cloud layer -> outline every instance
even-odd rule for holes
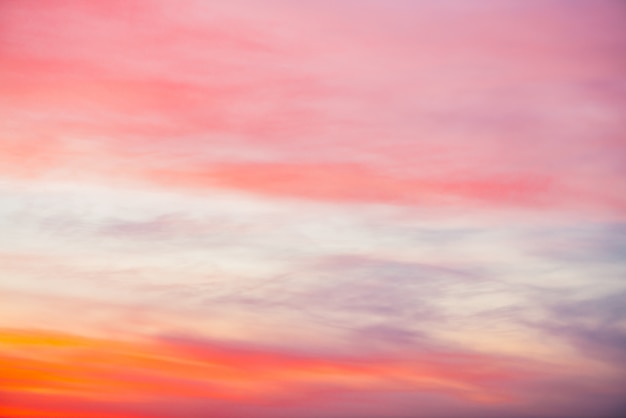
[[[94,2],[83,0],[14,0],[0,3],[0,305],[0,414],[4,417],[114,417],[173,418],[211,415],[219,418],[276,417],[441,418],[618,417],[625,409],[620,388],[625,387],[624,179],[626,87],[624,83],[624,6],[618,1],[507,0],[447,1],[343,1],[239,0],[224,2],[145,0]]]

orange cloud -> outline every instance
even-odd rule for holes
[[[26,417],[33,418],[150,418],[146,415],[128,414],[117,412],[101,412],[90,409],[78,409],[76,408],[68,409],[49,407],[44,408],[38,407],[0,407],[0,411],[3,417],[12,418]]]
[[[69,399],[78,402],[101,402],[112,405],[128,402],[144,402],[161,399],[206,399],[248,404],[290,400],[305,401],[322,393],[345,390],[354,391],[414,390],[439,393],[477,402],[510,402],[511,395],[499,385],[528,377],[526,373],[500,359],[477,355],[458,354],[422,355],[416,357],[407,353],[395,358],[362,358],[354,359],[304,355],[257,349],[227,347],[218,344],[155,340],[149,341],[113,341],[40,331],[2,330],[0,334],[0,389],[9,402],[10,409],[3,416],[56,416],[54,410],[48,415],[29,415],[29,405],[19,403],[20,396],[41,396],[46,399]]]

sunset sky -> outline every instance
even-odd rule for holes
[[[0,0],[0,418],[619,418],[626,409],[626,4],[619,0]]]

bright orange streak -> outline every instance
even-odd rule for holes
[[[59,409],[55,410],[43,410],[42,408],[0,407],[0,412],[3,417],[12,418],[24,417],[37,418],[148,418],[145,416],[141,416],[133,414],[121,414],[117,412],[108,413],[104,413],[88,410],[63,410]]]
[[[209,343],[197,344],[158,341],[136,342],[112,341],[46,332],[6,330],[0,332],[0,392],[10,395],[27,394],[49,398],[69,398],[77,401],[104,402],[113,404],[132,401],[147,401],[166,398],[211,399],[242,403],[306,397],[312,393],[319,393],[319,388],[373,390],[408,390],[433,391],[482,402],[506,402],[510,398],[504,390],[495,388],[496,384],[522,378],[524,374],[499,359],[476,355],[429,355],[416,358],[407,355],[402,358],[371,358],[355,360],[317,357],[258,350],[226,348]],[[15,401],[3,416],[7,417],[34,416],[42,417],[81,416],[50,411],[43,413],[26,408],[32,406]],[[104,417],[109,415],[88,414],[84,417]]]

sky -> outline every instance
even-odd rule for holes
[[[7,0],[0,3],[0,418],[617,418],[626,412],[626,5],[618,0],[111,0]]]

